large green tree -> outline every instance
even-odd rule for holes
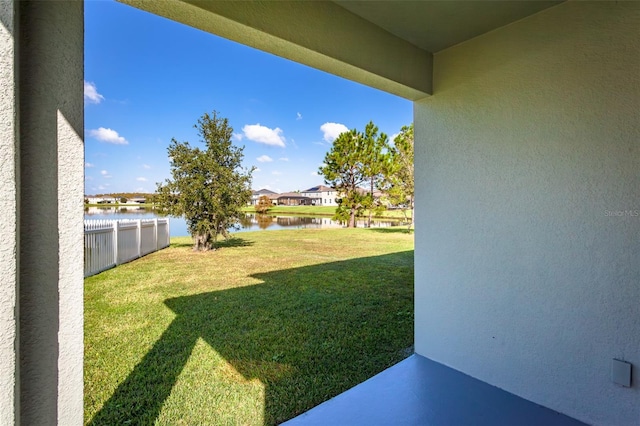
[[[385,180],[383,185],[389,197],[391,203],[400,207],[405,215],[405,217],[409,224],[408,226],[409,230],[413,224],[415,215],[414,206],[415,189],[414,184],[414,128],[412,123],[410,126],[403,126],[400,133],[394,139],[394,141],[389,153],[390,156],[385,173]],[[410,217],[407,214],[407,210],[411,212]]]
[[[242,168],[243,148],[234,146],[231,141],[233,130],[226,118],[219,117],[215,110],[211,115],[206,113],[200,118],[195,126],[204,149],[193,147],[187,142],[178,142],[173,138],[167,152],[171,161],[171,178],[162,183],[158,183],[156,202],[161,211],[174,216],[184,216],[194,241],[194,251],[214,250],[218,234],[228,238],[228,231],[239,223],[243,216],[241,208],[251,200],[251,174],[254,168],[248,169]]]
[[[336,189],[340,197],[340,202],[336,212],[336,218],[340,220],[346,220],[348,227],[356,227],[356,216],[360,214],[366,203],[366,195],[360,186],[364,183],[366,178],[363,172],[364,167],[363,162],[363,134],[354,129],[350,131],[341,133],[334,141],[330,151],[325,155],[324,163],[319,169],[319,174],[323,176],[325,183]]]
[[[378,127],[371,121],[366,125],[362,141],[361,152],[362,170],[363,176],[368,183],[368,194],[364,204],[369,209],[368,222],[368,226],[371,227],[372,215],[373,211],[381,207],[374,195],[374,191],[379,188],[383,180],[387,165],[388,157],[387,153],[388,149],[388,136],[384,133],[379,133]]]

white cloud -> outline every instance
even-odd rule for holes
[[[147,180],[147,178],[143,177],[137,177],[136,180],[142,182],[146,182]]]
[[[102,177],[106,178],[110,178],[112,177],[108,172],[107,170],[101,170],[101,172],[100,172],[102,176]]]
[[[283,161],[288,162],[289,160],[290,159],[286,157],[282,157],[278,159],[281,161]]]
[[[125,145],[129,143],[125,138],[119,135],[117,131],[107,128],[99,127],[101,128],[90,130],[89,135],[94,138],[100,141],[108,143]]]
[[[97,189],[101,190],[105,190],[106,188],[105,186],[101,185],[97,187],[99,188]]]
[[[94,83],[90,82],[84,81],[84,100],[89,103],[98,104],[105,99],[102,95],[98,93],[97,89]]]
[[[254,169],[254,172],[261,172],[261,169],[257,167]]]
[[[94,179],[93,178],[92,176],[91,176],[85,176],[85,180],[89,181]]]
[[[89,163],[90,162],[85,162],[85,168],[90,168],[95,167],[95,164]]]
[[[273,171],[272,174],[277,176],[282,175],[282,172],[278,171]]]
[[[302,118],[302,114],[299,112],[297,112],[296,120],[301,120]]]
[[[313,176],[319,176],[318,172],[314,171],[315,172],[311,172],[310,175]]]
[[[349,131],[349,130],[345,125],[338,123],[327,122],[320,126],[320,128],[323,133],[323,137],[326,142],[332,143],[341,133]]]
[[[236,140],[239,141],[241,141],[243,139],[243,135],[238,133],[233,133],[232,137]]]
[[[142,164],[142,168],[147,169],[151,169],[151,166],[146,164]]]
[[[258,163],[259,162],[263,162],[261,163],[268,162],[272,162],[273,160],[272,158],[266,155],[263,155],[257,158]]]
[[[245,137],[250,140],[272,146],[285,147],[285,138],[281,135],[283,131],[279,128],[272,129],[262,126],[259,123],[254,125],[246,125],[242,128]]]

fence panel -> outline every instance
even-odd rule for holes
[[[141,222],[141,242],[140,247],[141,255],[144,255],[154,251],[157,249],[156,227],[154,221],[148,221],[146,220]]]
[[[116,265],[114,245],[114,240],[113,225],[105,221],[93,221],[89,222],[85,221],[84,254],[84,273],[85,277],[95,274],[110,268]]]
[[[120,264],[133,260],[144,255],[169,246],[170,242],[169,225],[169,219],[145,220],[84,220],[85,236],[85,243],[84,276],[88,277]]]
[[[139,249],[138,221],[132,221],[129,220],[125,221],[119,221],[117,225],[118,237],[118,264],[125,263],[141,256]]]
[[[156,249],[159,250],[168,247],[170,244],[170,229],[169,220],[162,221],[158,220],[157,227],[158,225],[157,234],[157,242]]]

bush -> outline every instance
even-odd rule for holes
[[[258,213],[263,214],[267,212],[272,206],[272,203],[270,199],[266,195],[262,195],[259,199],[257,204],[255,207],[255,211]]]

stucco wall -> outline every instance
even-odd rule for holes
[[[18,2],[19,24],[19,154],[20,158],[19,251],[19,301],[20,417],[23,424],[43,425],[47,424],[80,425],[83,420],[83,195],[83,1],[22,1]]]
[[[17,189],[16,146],[17,140],[15,119],[17,104],[15,100],[16,87],[14,78],[15,64],[14,22],[15,16],[13,2],[2,1],[0,5],[0,390],[0,424],[9,425],[14,423],[14,400],[16,380],[16,358],[15,354],[16,324],[17,256]]]
[[[528,399],[595,425],[640,425],[640,191],[640,3],[623,2],[568,2],[434,55],[434,97],[415,103],[417,214],[416,237],[416,352]],[[634,364],[633,388],[623,388],[610,381],[610,363],[614,357]]]

